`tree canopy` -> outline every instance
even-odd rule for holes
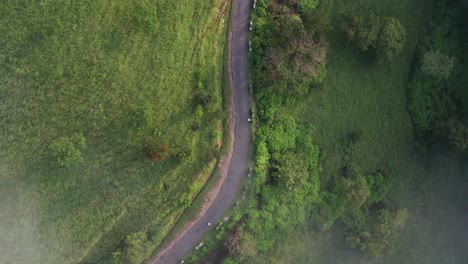
[[[379,62],[382,62],[387,59],[391,59],[403,49],[406,39],[406,33],[404,28],[398,20],[392,17],[383,17],[377,16],[372,12],[369,17],[365,18],[361,16],[352,16],[347,24],[343,26],[349,40],[355,42],[358,47],[363,51],[370,50]]]

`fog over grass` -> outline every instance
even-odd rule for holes
[[[31,195],[21,192],[22,188],[20,188],[21,183],[14,179],[14,173],[8,171],[4,165],[0,163],[0,192],[1,196],[0,209],[0,263],[5,264],[9,264],[40,263],[40,248],[37,230],[38,224],[37,217],[35,213],[37,209],[35,202],[31,199]]]

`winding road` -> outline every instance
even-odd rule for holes
[[[219,192],[203,216],[167,250],[151,262],[153,264],[172,264],[179,263],[184,256],[197,245],[202,237],[219,221],[223,214],[232,203],[241,186],[242,179],[247,173],[247,165],[250,140],[249,115],[249,95],[247,66],[248,48],[248,33],[250,5],[250,0],[233,0],[231,12],[231,26],[229,52],[229,69],[231,81],[231,95],[234,100],[232,107],[234,134],[233,149],[232,156],[227,174]],[[207,223],[213,223],[210,227]]]

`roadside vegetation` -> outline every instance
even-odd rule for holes
[[[229,11],[229,1],[172,1],[3,1],[0,7],[1,20],[0,61],[0,193],[2,197],[0,208],[0,247],[8,249],[0,254],[0,263],[141,263],[148,258],[203,187],[215,167],[222,144],[225,114],[223,104],[223,72],[226,30],[225,17]]]
[[[464,227],[468,190],[461,166],[462,158],[460,154],[467,146],[466,114],[467,84],[466,17],[459,1],[430,2],[417,0],[383,1],[345,1],[323,0],[319,2],[294,0],[258,0],[256,9],[252,11],[253,28],[250,72],[257,106],[255,148],[255,175],[249,189],[250,198],[239,212],[238,221],[229,231],[220,231],[206,249],[195,252],[189,259],[196,263],[204,255],[199,263],[459,263],[466,260],[467,231]]]

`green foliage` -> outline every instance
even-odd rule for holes
[[[293,190],[304,185],[308,181],[309,173],[308,169],[301,157],[292,152],[288,152],[280,156],[282,157],[279,162],[278,171],[274,176],[279,179],[278,181],[282,187],[288,190]]]
[[[357,175],[354,179],[346,178],[343,181],[343,191],[345,195],[347,207],[353,209],[359,209],[367,200],[371,194],[366,178],[362,175]]]
[[[449,76],[454,64],[454,59],[448,56],[437,51],[428,51],[424,54],[421,65],[421,70],[425,73],[441,79],[447,79]]]
[[[434,120],[437,116],[435,99],[440,93],[443,87],[442,81],[431,78],[427,78],[425,74],[419,69],[415,69],[407,85],[409,96],[409,104],[408,106],[416,132],[421,136],[429,131]]]
[[[254,238],[251,234],[247,232],[242,228],[238,228],[228,235],[225,241],[225,245],[228,250],[230,255],[235,257],[241,261],[241,262],[246,260],[251,257],[255,256],[257,252]]]
[[[69,167],[73,165],[79,164],[85,162],[81,153],[87,149],[86,138],[81,134],[77,133],[70,137],[64,136],[57,139],[52,142],[49,146],[49,150],[53,158],[58,165],[64,167]]]
[[[307,95],[299,97],[291,104],[287,95],[283,95],[283,103],[273,110],[293,115],[301,131],[296,141],[296,146],[303,146],[302,139],[309,137],[320,146],[320,160],[321,166],[320,182],[321,188],[319,205],[313,207],[311,217],[293,231],[285,233],[272,232],[264,237],[259,233],[255,238],[264,241],[268,246],[267,239],[276,236],[281,237],[270,250],[260,253],[248,263],[404,263],[424,260],[445,263],[449,258],[462,263],[466,254],[458,250],[458,256],[446,255],[446,249],[451,247],[453,240],[460,237],[454,236],[449,239],[440,239],[437,233],[430,232],[433,228],[433,221],[427,221],[427,208],[423,205],[430,205],[429,210],[453,208],[455,196],[446,195],[454,189],[452,183],[461,183],[457,162],[451,158],[454,153],[431,153],[431,163],[414,153],[413,128],[408,118],[405,84],[417,42],[421,40],[427,25],[431,24],[432,2],[418,0],[402,1],[369,0],[359,1],[323,1],[317,10],[330,15],[333,27],[337,27],[344,14],[357,9],[364,17],[367,10],[377,10],[381,14],[397,18],[405,28],[407,40],[403,51],[391,61],[386,61],[378,65],[369,65],[369,57],[348,43],[338,34],[327,35],[331,45],[327,67],[328,72],[321,89],[311,90]],[[390,200],[413,207],[411,224],[397,239],[397,251],[391,256],[383,258],[373,258],[343,249],[342,228],[334,228],[328,232],[317,232],[310,220],[323,216],[323,225],[332,225],[336,219],[344,224],[349,233],[369,230],[375,221],[377,212],[383,208],[394,213]],[[362,167],[371,194],[364,205],[358,210],[346,211],[343,205],[347,202],[333,189],[340,185],[335,179],[342,179],[344,160],[355,163]],[[348,143],[343,144],[343,138],[360,129],[365,135],[351,144],[351,151],[344,151]],[[460,201],[458,209],[440,217],[442,227],[448,215],[459,217],[464,204]],[[262,100],[270,86],[256,85],[256,93],[262,93]],[[414,242],[432,239],[429,247],[418,247]],[[399,186],[392,191],[388,200],[384,199],[393,182]],[[456,61],[451,77],[455,77],[459,65]],[[453,29],[451,34],[447,31],[443,31],[447,39],[453,39]],[[252,208],[262,208],[263,203],[255,201]],[[252,73],[254,79],[258,78],[257,64]],[[271,224],[267,214],[265,223]],[[448,179],[439,175],[451,175]],[[305,123],[308,127],[301,133]],[[263,58],[254,57],[255,62]],[[345,177],[353,177],[354,172]],[[453,56],[451,52],[442,52]],[[260,224],[254,228],[263,228]],[[272,97],[277,94],[267,93]],[[266,184],[274,184],[267,180]],[[434,21],[435,26],[440,22]]]
[[[301,16],[303,21],[304,29],[308,37],[315,38],[320,40],[325,39],[326,34],[332,29],[331,22],[329,18],[325,13],[315,9],[313,10],[303,11]]]
[[[303,26],[301,16],[298,14],[279,14],[275,19],[271,21],[272,36],[277,36],[277,40],[276,45],[285,47],[293,39],[299,36],[303,33]]]
[[[449,77],[455,63],[455,59],[450,55],[456,52],[456,46],[460,41],[458,33],[456,35],[457,21],[456,13],[458,10],[454,7],[448,7],[446,3],[439,3],[432,22],[423,40],[418,47],[418,51],[411,75],[407,84],[408,96],[408,106],[415,129],[418,135],[423,138],[433,133],[434,124],[438,124],[446,122],[454,113],[453,109],[455,104],[451,98],[453,91],[449,86]]]
[[[151,246],[148,242],[146,232],[139,231],[141,232],[132,233],[127,236],[124,242],[121,258],[117,262],[118,263],[141,264],[145,259],[149,252]]]
[[[403,49],[406,39],[405,29],[398,20],[392,17],[381,17],[377,16],[372,12],[369,17],[365,18],[361,16],[354,16],[350,18],[348,24],[343,26],[349,41],[354,41],[359,48],[364,51],[371,50],[379,62],[382,62],[387,59],[391,59]]]
[[[364,17],[360,16],[354,16],[349,19],[350,21],[343,27],[347,35],[348,40],[356,42],[356,44],[361,50],[366,51],[371,47],[372,47],[374,43],[377,43],[380,27],[379,18],[373,14],[371,14],[367,22]]]
[[[270,156],[268,149],[267,144],[264,140],[257,140],[255,158],[256,165],[255,168],[255,175],[256,175],[254,179],[255,183],[255,193],[259,193],[261,189],[261,187],[267,180],[267,169],[269,168]]]
[[[391,212],[383,208],[382,210],[378,211],[375,216],[371,216],[370,224],[362,226],[359,231],[352,231],[348,235],[346,239],[350,246],[367,252],[373,256],[382,256],[391,254],[395,246],[397,234],[397,231],[405,226],[409,215],[407,209],[400,209],[395,212]]]
[[[230,258],[227,258],[223,260],[222,264],[240,264],[240,262],[234,259]]]
[[[381,22],[382,26],[378,42],[375,45],[375,49],[378,60],[390,59],[396,56],[402,51],[406,41],[406,35],[405,28],[401,25],[400,21],[392,17],[382,17]]]
[[[291,116],[280,111],[282,100],[277,100],[275,104],[259,103],[260,127],[257,133],[256,152],[256,170],[254,188],[257,194],[254,198],[259,208],[251,208],[247,213],[248,220],[244,227],[252,233],[255,242],[256,248],[263,251],[271,248],[280,236],[280,232],[284,232],[291,229],[295,224],[303,222],[318,199],[319,182],[318,177],[319,152],[317,147],[312,143],[310,137],[303,132],[303,128],[297,126],[295,119]],[[279,98],[277,90],[264,90],[256,94],[266,102]],[[275,111],[269,111],[268,107],[275,107]]]
[[[285,115],[276,115],[271,125],[267,126],[262,130],[259,130],[259,133],[266,135],[269,150],[272,154],[272,158],[279,159],[279,155],[284,152],[296,148],[296,138],[299,132],[298,128],[296,124],[295,120],[292,116],[284,114]]]
[[[328,45],[324,37],[325,33],[329,28],[328,18],[314,11],[314,4],[318,1],[304,1],[304,8],[296,8],[297,2],[280,2],[270,1],[268,6],[258,6],[258,12],[263,15],[256,19],[255,35],[253,39],[254,48],[253,55],[253,69],[256,74],[256,86],[266,86],[295,95],[304,95],[312,87],[322,82],[326,75],[326,68]]]
[[[381,173],[376,173],[369,175],[366,177],[370,191],[370,195],[367,200],[367,205],[370,205],[379,202],[385,197],[392,187],[393,186],[392,181],[388,179],[388,175],[387,177]]]
[[[314,9],[319,5],[320,1],[321,0],[300,0],[299,2],[299,6],[301,10],[301,11],[306,12],[306,11]]]
[[[317,208],[317,212],[313,222],[322,230],[326,230],[332,226],[335,221],[340,220],[346,225],[348,229],[353,230],[359,229],[367,223],[368,214],[367,211],[369,207],[374,205],[382,200],[386,196],[392,185],[390,180],[380,172],[367,175],[362,175],[353,163],[347,165],[348,175],[345,177],[337,177],[332,180],[328,189],[320,192],[321,200]]]
[[[317,207],[317,211],[314,215],[314,222],[319,229],[323,231],[328,230],[335,222],[345,211],[345,201],[343,195],[343,190],[339,184],[333,184],[331,188],[327,191],[321,191],[319,203]]]
[[[195,115],[193,127],[196,129],[200,128],[203,120],[204,113],[203,109],[201,105],[197,105],[195,112]]]

